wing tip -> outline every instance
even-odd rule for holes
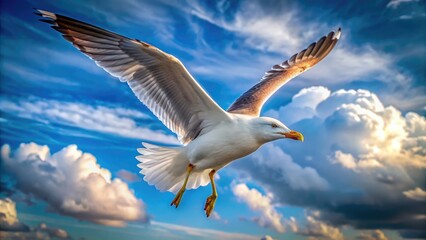
[[[336,31],[334,35],[333,40],[335,39],[339,40],[341,36],[341,27],[339,27],[337,31]]]
[[[50,19],[55,20],[57,19],[56,14],[51,12],[35,8],[32,8],[37,12],[33,13],[35,14],[42,17]]]

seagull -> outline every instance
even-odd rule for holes
[[[93,60],[99,66],[122,82],[126,82],[140,101],[147,106],[158,119],[169,129],[176,134],[182,145],[175,147],[164,147],[142,142],[143,147],[136,150],[141,154],[135,158],[140,162],[138,166],[146,182],[161,191],[169,191],[176,194],[171,204],[177,208],[186,189],[194,189],[211,183],[213,193],[207,198],[204,209],[207,218],[212,213],[218,196],[214,179],[215,173],[232,162],[254,152],[265,143],[284,138],[303,141],[305,137],[300,133],[290,129],[277,119],[260,116],[262,106],[275,92],[291,79],[314,66],[329,54],[341,36],[341,29],[331,32],[287,60],[272,67],[259,82],[242,95],[225,111],[208,95],[177,58],[145,42],[123,36],[72,18],[46,11],[36,9],[36,14],[42,17],[41,21],[48,23],[79,50]]]

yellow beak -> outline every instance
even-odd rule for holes
[[[286,137],[284,138],[289,138],[295,140],[302,141],[303,143],[304,139],[304,136],[300,133],[296,131],[293,131],[292,129],[292,131],[284,133],[282,134]]]

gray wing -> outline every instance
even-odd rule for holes
[[[109,73],[127,83],[140,101],[146,105],[167,127],[178,135],[180,141],[185,144],[200,135],[208,131],[221,120],[228,119],[228,114],[216,104],[193,78],[178,59],[146,43],[119,35],[77,20],[42,10],[37,10],[39,16],[46,17],[40,21],[52,24],[52,28],[62,33],[63,37],[70,42],[78,49],[88,56]]]
[[[231,113],[244,114],[248,115],[259,116],[262,106],[280,87],[293,78],[312,67],[326,57],[336,44],[341,34],[341,30],[340,28],[335,32],[331,32],[326,36],[322,37],[319,41],[313,43],[300,52],[294,55],[288,60],[278,65],[274,65],[263,77],[259,83],[254,86],[237,99],[229,108],[227,111]]]

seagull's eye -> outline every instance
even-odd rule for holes
[[[272,123],[271,126],[273,128],[278,128],[278,125],[274,123]]]

